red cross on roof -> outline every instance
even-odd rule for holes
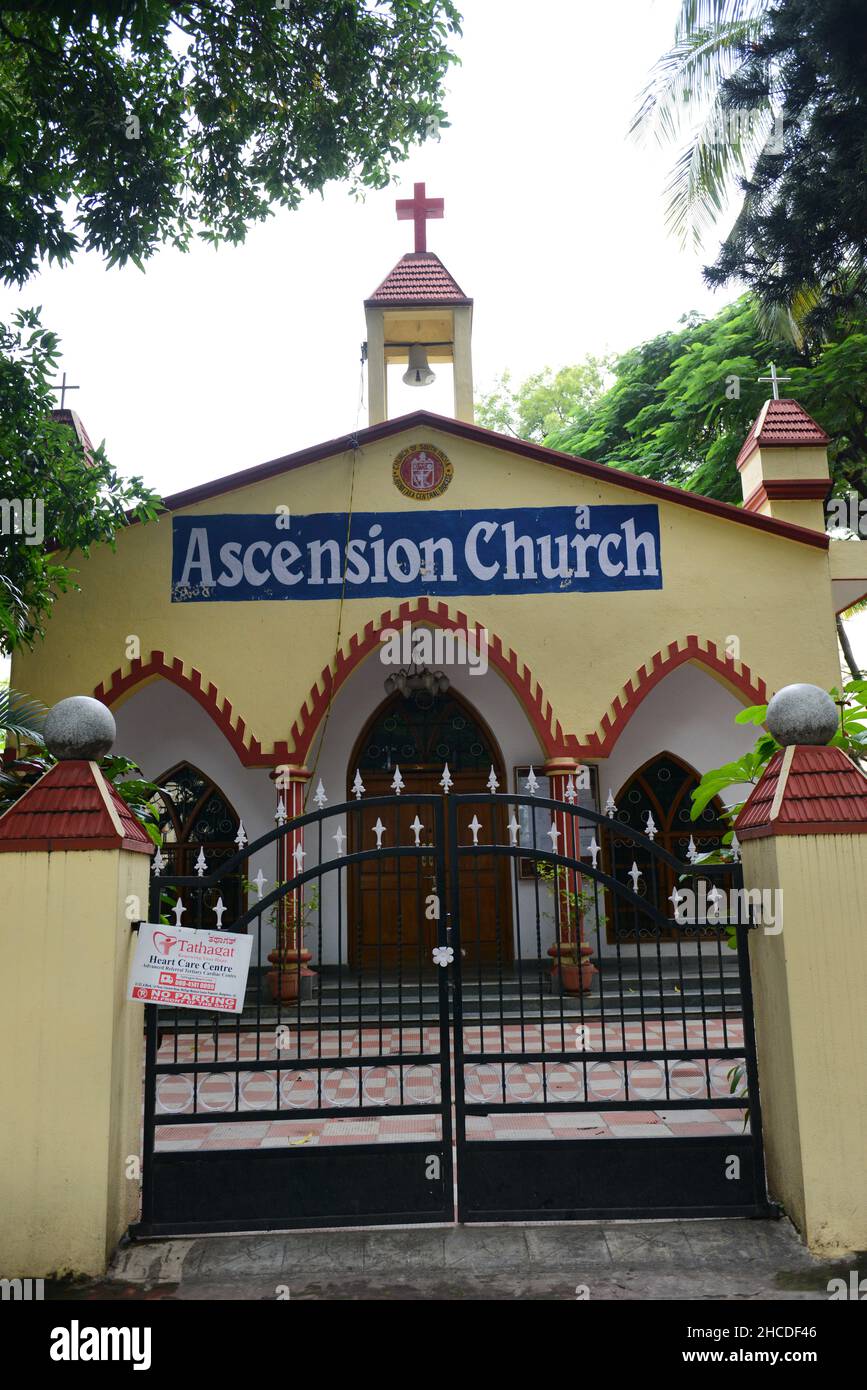
[[[444,215],[444,200],[440,198],[427,198],[425,192],[425,183],[414,183],[414,195],[412,199],[396,199],[397,220],[414,220],[415,240],[414,250],[417,255],[426,252],[426,220],[431,219],[442,219]]]

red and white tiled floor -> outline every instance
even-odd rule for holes
[[[173,1125],[169,1116],[194,1112],[194,1074],[183,1073],[157,1076],[157,1150],[253,1148],[440,1140],[439,1114],[375,1115],[378,1104],[439,1104],[439,1064],[429,1057],[439,1046],[439,1028],[371,1026],[296,1030],[284,1029],[221,1034],[217,1054],[213,1033],[164,1035],[158,1062],[215,1061],[215,1071],[200,1074],[196,1109],[202,1123]],[[574,1024],[485,1024],[483,1040],[479,1025],[464,1027],[464,1053],[546,1053],[545,1062],[469,1061],[464,1065],[467,1103],[493,1105],[490,1114],[467,1117],[467,1136],[473,1140],[699,1136],[744,1132],[745,1110],[713,1105],[730,1094],[729,1074],[737,1059],[689,1057],[694,1049],[737,1048],[743,1043],[742,1027],[738,1020],[663,1020],[618,1024],[588,1023],[577,1037]],[[219,1072],[220,1061],[280,1060],[280,1070]],[[602,1051],[667,1050],[666,1060],[592,1059]],[[537,1112],[532,1104],[548,1101],[598,1102],[592,1110]],[[244,1110],[285,1109],[286,1118],[275,1121],[243,1120]],[[342,1060],[333,1068],[292,1069],[292,1058]],[[292,1109],[333,1110],[333,1116],[291,1119]],[[500,1113],[495,1106],[504,1101],[526,1103],[527,1113]],[[370,1117],[340,1117],[341,1107],[370,1106]],[[706,1102],[693,1110],[666,1108],[672,1098]],[[629,1098],[643,1106],[629,1111],[609,1110],[606,1105]],[[364,1059],[400,1055],[402,1064],[364,1063]],[[232,1121],[216,1122],[209,1116],[238,1110]]]

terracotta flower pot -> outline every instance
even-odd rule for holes
[[[555,944],[549,948],[548,953],[552,958],[552,976],[559,974],[561,989],[568,994],[577,994],[586,993],[591,990],[596,969],[590,958],[593,948],[589,943],[583,942],[576,947],[573,943],[562,943],[559,947]]]
[[[267,979],[271,995],[272,1001],[289,1002],[297,1000],[299,994],[301,975],[306,972],[306,967],[313,954],[307,949],[286,948],[275,950],[269,953],[267,958],[276,968],[268,972]]]

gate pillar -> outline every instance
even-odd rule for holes
[[[831,697],[814,687],[799,685],[782,689],[768,707],[767,726],[783,747],[775,753],[735,823],[742,847],[745,889],[749,891],[758,928],[749,933],[761,1104],[770,1195],[781,1203],[815,1252],[833,1256],[867,1248],[867,1185],[863,1179],[867,1149],[867,1011],[864,994],[867,977],[867,778],[841,749],[825,745],[837,728],[837,712]]]
[[[126,1000],[128,971],[135,940],[130,923],[147,915],[151,840],[93,761],[110,747],[115,725],[110,712],[96,701],[80,697],[54,707],[46,724],[46,743],[61,759],[0,818],[0,977],[0,1055],[7,1073],[0,1140],[3,1200],[0,1204],[0,1272],[5,1277],[44,1277],[54,1273],[103,1274],[116,1244],[139,1210],[143,1039],[143,1006]],[[50,740],[51,720],[62,725],[62,742]],[[94,726],[105,731],[102,738],[92,738]],[[66,720],[54,718],[66,706]]]

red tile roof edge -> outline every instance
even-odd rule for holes
[[[748,797],[734,824],[740,841],[778,835],[835,834],[867,834],[867,778],[842,749],[825,745],[794,745],[777,751],[770,760],[761,778]],[[837,784],[832,792],[828,782]]]
[[[30,788],[0,816],[0,852],[13,852],[122,849],[151,854],[155,848],[148,834],[112,785],[107,782],[96,763],[88,760],[68,760],[56,763]],[[64,809],[64,798],[74,803],[75,809]]]
[[[188,489],[163,499],[163,508],[170,512],[222,495],[327,458],[412,430],[430,429],[543,463],[630,491],[680,505],[827,551],[831,539],[826,533],[745,510],[741,507],[711,498],[541,445],[507,436],[478,425],[420,410],[357,431]],[[128,520],[137,525],[137,518],[130,513]]]
[[[755,449],[762,448],[822,447],[830,443],[830,437],[799,403],[790,397],[767,401],[751,427],[736,459],[736,466],[740,471]]]

